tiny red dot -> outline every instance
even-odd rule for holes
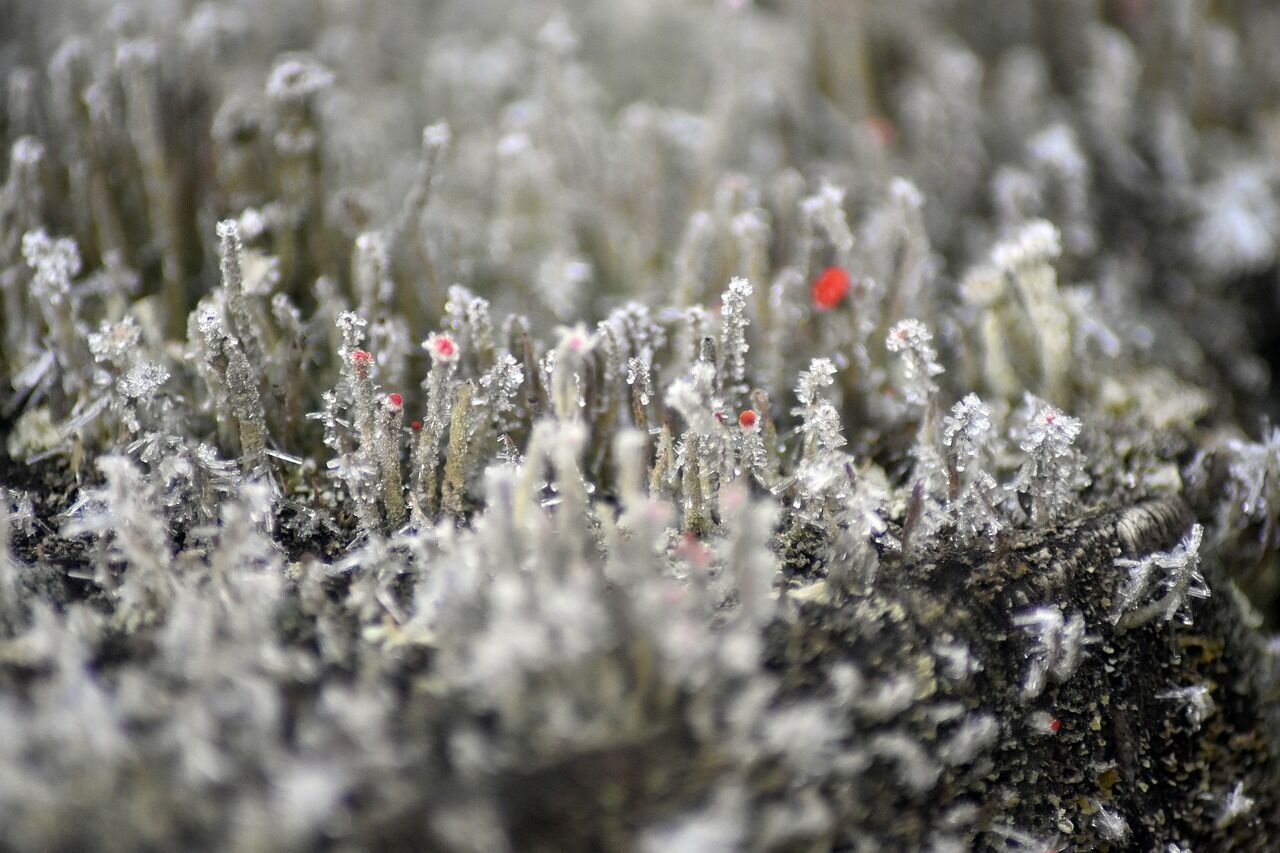
[[[891,120],[881,115],[871,115],[866,118],[866,126],[879,144],[884,147],[892,146],[897,136],[897,128]]]
[[[416,431],[420,431],[422,427],[422,421],[415,419],[410,422],[410,426],[412,430]]]
[[[1062,724],[1059,718],[1054,718],[1049,724],[1049,728],[1052,732],[1057,733],[1061,728]]]
[[[371,353],[363,350],[354,350],[351,355],[353,361],[367,363],[371,361],[373,357]]]
[[[758,417],[754,410],[748,409],[740,412],[738,419],[739,425],[744,429],[752,429],[756,425]]]
[[[836,307],[846,296],[851,286],[851,278],[847,271],[839,267],[829,267],[822,272],[813,283],[811,293],[814,304],[819,310],[830,310]]]
[[[387,398],[388,402],[394,408],[401,408],[403,405],[403,399],[401,394],[397,393],[390,393]]]

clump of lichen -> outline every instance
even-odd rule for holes
[[[1270,426],[1269,338],[1280,235],[1276,166],[1279,12],[1262,3],[745,2],[319,3],[67,3],[17,8],[0,40],[0,141],[9,155],[0,192],[0,733],[0,826],[13,849],[753,849],[1042,849],[1064,843],[1126,849],[1266,849],[1275,811],[1274,713],[1263,706],[1261,626],[1235,582],[1265,608],[1279,597],[1280,440]],[[1154,772],[1134,753],[1156,748],[1182,764]]]

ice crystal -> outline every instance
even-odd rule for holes
[[[135,365],[119,380],[118,391],[127,397],[135,399],[145,399],[151,397],[169,378],[169,372],[159,365],[151,362],[142,362]]]
[[[81,271],[81,258],[75,240],[67,237],[51,238],[43,229],[24,233],[22,240],[22,254],[27,263],[35,272],[32,284],[36,296],[58,303],[67,298],[71,288],[72,280]]]
[[[1210,592],[1199,570],[1200,556],[1199,552],[1204,530],[1202,525],[1195,523],[1175,548],[1167,552],[1156,552],[1137,559],[1117,558],[1115,564],[1127,573],[1117,593],[1112,612],[1112,621],[1125,628],[1135,627],[1158,618],[1165,622],[1172,621],[1191,599],[1209,597]]]
[[[1188,722],[1194,730],[1199,730],[1203,724],[1215,711],[1215,704],[1210,694],[1211,690],[1208,685],[1200,684],[1166,690],[1157,694],[1158,698],[1174,701],[1179,703],[1183,708]]]
[[[745,392],[747,342],[746,331],[748,325],[747,308],[753,292],[752,286],[745,278],[733,278],[721,299],[721,323],[722,329],[719,354],[722,361],[720,380],[725,386],[726,392],[732,395],[739,395]]]
[[[1064,413],[1053,405],[1043,405],[1028,421],[1019,445],[1027,457],[1019,470],[1014,486],[1019,492],[1031,496],[1030,513],[1033,522],[1043,523],[1055,520],[1067,510],[1084,480],[1083,461],[1078,450],[1073,446],[1082,429],[1081,421]]]
[[[944,420],[942,438],[943,442],[951,451],[954,469],[963,473],[972,466],[981,465],[981,456],[991,435],[991,410],[976,394],[970,393],[955,404]]]
[[[937,354],[932,345],[932,334],[918,319],[904,319],[890,329],[885,346],[890,352],[901,355],[904,382],[902,388],[904,399],[913,404],[924,405],[938,389],[933,377],[943,373],[943,368],[937,361]]]
[[[1087,641],[1083,616],[1078,612],[1066,617],[1056,604],[1021,612],[1014,616],[1012,624],[1023,629],[1031,638],[1028,669],[1023,686],[1024,697],[1034,698],[1043,692],[1049,676],[1060,683],[1070,678],[1078,667],[1084,653],[1084,647]]]

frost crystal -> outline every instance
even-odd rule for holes
[[[992,258],[997,267],[1009,273],[1031,265],[1047,263],[1057,258],[1061,251],[1060,235],[1056,227],[1047,221],[1039,220],[1026,225],[1010,240],[997,245],[992,252]]]
[[[272,70],[266,85],[267,97],[284,102],[303,102],[332,85],[334,78],[333,74],[317,61],[303,53],[285,58],[278,62]]]
[[[1089,641],[1085,634],[1085,623],[1082,615],[1076,612],[1066,619],[1058,606],[1054,605],[1023,612],[1014,616],[1013,623],[1031,636],[1032,641],[1028,657],[1030,661],[1023,688],[1024,697],[1034,698],[1042,693],[1049,675],[1060,683],[1070,678],[1077,668],[1084,652],[1084,645]]]
[[[904,400],[917,405],[924,405],[938,387],[932,378],[944,372],[942,367],[937,361],[937,354],[932,345],[932,335],[920,320],[907,318],[891,327],[886,340],[886,347],[890,352],[902,355],[904,384],[902,389]]]
[[[721,380],[725,385],[726,392],[735,395],[746,393],[746,354],[748,349],[745,334],[748,323],[747,312],[748,301],[753,292],[751,284],[745,278],[734,278],[721,298],[721,312],[722,332],[720,344],[720,354],[722,361]]]
[[[949,415],[945,416],[943,428],[943,444],[950,448],[956,471],[964,472],[969,465],[978,463],[980,455],[990,437],[991,427],[991,410],[976,394],[970,393],[954,405]]]
[[[141,335],[141,330],[131,316],[127,316],[122,320],[115,324],[104,321],[97,332],[89,334],[88,339],[90,350],[96,362],[108,362],[118,367],[126,366],[136,355],[137,348]]]
[[[1186,687],[1170,689],[1157,694],[1158,698],[1175,701],[1181,704],[1184,708],[1187,719],[1193,730],[1199,730],[1203,724],[1215,711],[1215,704],[1210,694],[1210,689],[1208,685],[1200,684]]]
[[[628,357],[627,364],[626,383],[634,388],[637,398],[642,406],[648,406],[653,393],[653,389],[649,365],[641,357]]]
[[[169,377],[168,371],[158,364],[147,362],[141,362],[132,367],[119,381],[118,388],[121,394],[134,399],[145,399],[151,397],[155,392]]]
[[[1203,526],[1196,523],[1174,549],[1168,552],[1157,552],[1138,559],[1116,558],[1116,566],[1127,570],[1127,577],[1117,594],[1111,620],[1124,628],[1136,627],[1158,618],[1167,623],[1175,617],[1189,598],[1208,598],[1210,592],[1199,570],[1199,550],[1203,536]]]
[[[1118,811],[1101,804],[1097,804],[1097,811],[1093,819],[1093,825],[1104,840],[1115,843],[1122,843],[1127,841],[1131,831],[1127,819]]]
[[[62,301],[70,291],[71,281],[81,271],[81,258],[75,241],[71,238],[50,238],[43,229],[24,233],[22,240],[22,254],[27,263],[36,273],[32,285],[35,295],[56,302]]]
[[[1076,492],[1084,480],[1083,460],[1073,444],[1083,428],[1080,420],[1065,414],[1054,406],[1045,405],[1030,419],[1019,446],[1028,457],[1020,469],[1014,484],[1016,489],[1030,496],[1032,502],[1030,512],[1033,522],[1042,523],[1055,520],[1070,508]]]

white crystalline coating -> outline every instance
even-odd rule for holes
[[[1216,710],[1209,686],[1205,684],[1198,684],[1185,687],[1173,688],[1157,694],[1157,698],[1175,701],[1182,705],[1187,719],[1194,730],[1199,730],[1203,724]]]
[[[39,163],[44,157],[45,149],[42,143],[34,137],[24,136],[15,141],[11,150],[11,158],[14,166],[33,166]]]
[[[1050,676],[1058,683],[1064,682],[1072,676],[1078,667],[1084,651],[1084,644],[1093,641],[1086,637],[1084,618],[1079,612],[1066,617],[1056,604],[1020,612],[1012,620],[1014,625],[1021,628],[1029,635],[1028,668],[1023,687],[1023,693],[1028,698],[1035,698],[1042,693]]]
[[[958,446],[958,440],[967,442],[971,446],[978,446],[991,432],[991,410],[975,393],[969,393],[953,406],[950,414],[944,419],[943,442],[948,446]]]
[[[907,318],[900,321],[890,329],[885,344],[888,351],[902,355],[903,396],[907,401],[921,406],[937,388],[933,378],[945,371],[937,361],[937,353],[932,344],[933,335],[922,322],[914,318]]]
[[[1022,450],[1027,453],[1044,453],[1054,457],[1060,457],[1069,454],[1069,449],[1081,432],[1082,422],[1078,419],[1067,415],[1054,406],[1044,406],[1029,424],[1026,435],[1020,445]]]
[[[97,332],[88,334],[88,344],[96,362],[127,363],[135,353],[141,336],[141,330],[131,316],[127,316],[118,323],[103,322]]]
[[[849,227],[844,207],[845,190],[830,183],[824,183],[817,194],[805,198],[801,203],[801,209],[806,218],[823,228],[831,242],[840,253],[848,253],[854,245],[854,237]]]
[[[924,196],[916,184],[906,178],[896,177],[890,181],[889,191],[890,197],[898,204],[907,209],[917,210],[924,206]]]
[[[813,359],[810,364],[809,369],[801,373],[795,394],[802,405],[810,406],[817,400],[821,389],[833,385],[837,370],[830,358],[821,357]]]
[[[432,148],[444,148],[448,146],[451,140],[452,135],[449,123],[442,121],[426,126],[423,131],[423,140],[424,146]]]
[[[1171,551],[1154,553],[1138,559],[1116,558],[1115,565],[1127,571],[1127,576],[1117,592],[1112,614],[1113,621],[1127,627],[1133,627],[1158,618],[1166,622],[1171,621],[1191,598],[1208,598],[1211,592],[1199,570],[1199,551],[1203,536],[1203,525],[1195,524],[1186,536]]]
[[[1025,266],[1049,262],[1057,258],[1061,252],[1061,238],[1058,230],[1052,223],[1042,220],[1036,220],[1024,226],[1010,239],[995,246],[992,251],[992,261],[1001,270],[1011,272]]]
[[[367,321],[356,313],[351,311],[343,311],[336,317],[336,324],[342,339],[342,352],[344,356],[354,350],[359,348],[365,338],[364,330],[367,325]]]
[[[121,394],[134,399],[145,399],[151,397],[155,392],[169,377],[169,372],[159,365],[151,362],[140,362],[134,366],[119,380],[118,387]]]
[[[951,411],[944,419],[942,436],[943,444],[950,448],[952,460],[957,471],[963,472],[978,462],[981,454],[991,438],[991,410],[975,393],[969,393],[952,407]]]
[[[494,365],[479,378],[479,386],[482,398],[489,402],[496,414],[505,414],[514,410],[516,396],[524,380],[524,368],[512,355],[504,353],[497,357]]]
[[[251,241],[256,239],[266,232],[268,225],[267,219],[259,209],[250,207],[244,210],[235,222],[243,238]]]
[[[1208,186],[1199,196],[1200,218],[1192,237],[1192,258],[1210,273],[1225,277],[1259,271],[1275,260],[1280,232],[1280,205],[1274,200],[1272,166],[1249,164],[1234,168]]]
[[[42,228],[24,234],[22,240],[22,253],[26,262],[36,272],[32,284],[33,291],[39,296],[59,302],[69,291],[72,279],[81,272],[81,259],[76,242],[70,238],[51,238]]]
[[[274,99],[288,101],[305,99],[331,86],[334,81],[334,75],[316,60],[308,55],[300,54],[281,59],[273,68],[268,78],[266,89],[268,96]]]
[[[720,354],[724,367],[722,380],[729,386],[742,386],[746,377],[746,356],[748,349],[746,338],[748,301],[753,292],[752,285],[745,278],[737,277],[732,279],[721,300],[721,314],[722,330]],[[746,388],[735,388],[740,391]]]
[[[1097,810],[1093,820],[1093,826],[1104,840],[1120,844],[1128,839],[1131,831],[1127,819],[1118,811],[1101,804],[1097,804]]]
[[[648,363],[638,357],[628,357],[627,364],[626,383],[630,386],[638,386],[638,394],[641,405],[649,405],[653,390],[650,371]]]
[[[1256,801],[1244,793],[1244,781],[1237,781],[1231,791],[1224,797],[1216,824],[1220,828],[1228,826],[1240,818],[1252,812],[1256,806]]]

